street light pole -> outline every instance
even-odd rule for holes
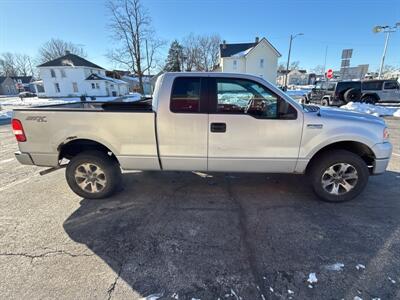
[[[400,21],[393,26],[376,26],[373,28],[373,32],[376,33],[383,32],[386,34],[384,48],[382,56],[379,70],[378,79],[381,79],[383,71],[385,58],[386,56],[387,49],[390,36],[391,33],[396,32],[397,28],[400,27]]]
[[[378,78],[381,79],[383,69],[384,65],[385,58],[388,44],[389,36],[390,38],[390,33],[394,31],[387,31],[385,32],[386,34],[384,48],[382,57],[379,71]]]
[[[303,35],[303,33],[300,33],[293,35],[291,33],[290,38],[289,47],[287,63],[286,70],[284,85],[284,89],[287,90],[287,79],[289,70],[290,58],[291,54],[292,42],[297,36]]]

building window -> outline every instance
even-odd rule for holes
[[[61,73],[61,77],[65,78],[66,76],[65,70],[63,69],[61,69],[60,72]]]
[[[76,82],[73,82],[72,84],[73,88],[73,92],[76,93],[78,92],[78,86]]]
[[[59,83],[55,83],[55,89],[56,93],[60,93],[60,88]]]
[[[111,83],[110,88],[114,88],[114,85],[112,84]]]
[[[94,84],[96,85],[96,89],[100,89],[99,83]]]
[[[233,63],[233,69],[237,69],[237,60],[234,60]]]
[[[260,68],[264,68],[264,59],[260,59]]]
[[[90,68],[90,73],[93,74],[94,73],[92,68],[91,70]]]
[[[21,79],[17,79],[17,82],[20,84],[22,84],[22,80]]]
[[[96,88],[95,83],[91,83],[92,90],[93,89],[95,89]]]
[[[56,78],[56,75],[54,69],[50,69],[51,75],[52,78]]]

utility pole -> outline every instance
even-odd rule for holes
[[[324,63],[323,68],[323,75],[325,74],[326,70],[327,55],[328,51],[328,46],[326,46],[325,53]]]
[[[400,26],[400,22],[398,22],[393,26],[376,26],[373,28],[373,32],[376,33],[383,32],[386,34],[384,48],[382,56],[379,70],[378,79],[381,79],[384,66],[384,63],[386,55],[390,34],[397,31],[397,30]]]
[[[293,35],[291,33],[290,38],[289,47],[287,63],[286,70],[284,85],[284,89],[287,90],[287,80],[289,69],[290,60],[292,44],[293,40],[298,36],[303,35],[303,33],[300,33]]]

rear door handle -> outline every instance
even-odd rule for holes
[[[219,133],[226,132],[226,123],[211,123],[210,128],[211,132],[217,132]]]

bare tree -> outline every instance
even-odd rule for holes
[[[78,56],[86,57],[86,53],[84,52],[83,48],[78,45],[71,42],[64,41],[60,39],[51,39],[51,40],[42,45],[39,49],[38,58],[38,64],[44,63],[65,55],[67,50],[68,51],[73,54],[80,55]]]
[[[318,75],[323,75],[325,72],[325,67],[322,65],[319,65],[315,66],[315,67],[311,69],[311,73],[312,72]]]
[[[18,71],[16,65],[15,55],[10,52],[6,52],[1,54],[0,59],[0,74],[3,76],[16,76],[18,75]]]
[[[34,76],[34,72],[32,64],[32,60],[30,56],[25,54],[7,52],[0,55],[0,75],[5,76]]]
[[[300,62],[298,61],[294,61],[290,63],[289,70],[298,70],[300,67]]]
[[[34,72],[32,64],[32,61],[30,56],[25,54],[15,54],[15,62],[17,71],[20,76],[29,76],[29,75],[33,76]]]
[[[197,70],[198,71],[210,71],[218,64],[219,58],[219,46],[221,42],[220,36],[216,34],[208,35],[196,36],[191,34],[184,38],[182,43],[184,48],[183,50],[186,63],[186,70],[189,71]]]
[[[107,56],[113,63],[126,68],[137,75],[139,80],[139,86],[142,93],[143,91],[143,74],[156,66],[158,50],[166,43],[155,37],[155,33],[151,26],[151,20],[146,9],[142,5],[140,0],[109,0],[107,6],[110,13],[110,26],[112,33],[112,37],[118,44],[117,48],[110,51]]]

